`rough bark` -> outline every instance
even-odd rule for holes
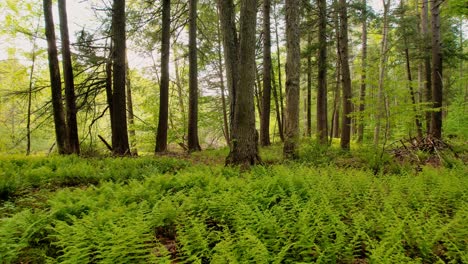
[[[388,43],[388,13],[390,4],[390,0],[387,1],[383,0],[384,11],[383,18],[383,36],[381,44],[380,58],[379,69],[379,76],[378,89],[376,113],[376,122],[374,132],[374,145],[376,146],[379,144],[381,127],[381,121],[384,115],[387,111],[387,104],[385,98],[384,84],[386,71]]]
[[[440,19],[440,6],[444,0],[431,0],[432,32],[432,88],[433,108],[431,119],[431,133],[433,137],[440,139],[442,138],[442,107],[443,99],[442,58],[441,39],[440,28],[441,24]]]
[[[363,10],[362,33],[361,40],[362,44],[361,59],[361,72],[360,89],[359,110],[358,135],[357,140],[358,144],[362,142],[364,137],[364,114],[365,108],[366,90],[367,68],[367,0],[363,0]]]
[[[170,15],[170,0],[162,0],[162,32],[161,55],[161,68],[160,91],[160,96],[159,115],[156,142],[155,152],[158,153],[167,151],[167,140],[169,101],[169,67],[170,45],[170,24],[171,20]]]
[[[242,0],[240,23],[240,31],[239,62],[242,66],[239,70],[239,81],[236,93],[236,102],[234,114],[234,119],[232,135],[232,148],[226,160],[226,165],[239,165],[243,168],[247,168],[260,162],[260,158],[258,154],[258,135],[255,129],[254,89],[255,81],[255,48],[257,3],[256,0]]]
[[[423,50],[422,50],[424,62],[423,61],[424,67],[424,94],[425,100],[432,108],[432,81],[431,58],[431,45],[427,43],[431,43],[431,38],[429,34],[429,20],[428,18],[429,0],[422,0],[421,19],[421,32],[423,39]],[[430,133],[431,115],[431,111],[426,111],[426,133],[428,134]]]
[[[263,47],[263,80],[262,109],[262,113],[260,127],[260,141],[262,146],[268,146],[271,144],[270,139],[270,134],[269,130],[270,126],[271,96],[272,83],[271,80],[272,61],[271,56],[271,40],[270,17],[270,13],[271,7],[270,0],[263,0],[263,36],[264,40]]]
[[[66,0],[59,0],[58,3],[60,26],[62,45],[62,61],[64,80],[65,87],[66,109],[67,139],[68,150],[70,154],[80,154],[80,146],[78,133],[76,100],[75,93],[74,80],[71,56],[67,15],[66,6]]]
[[[300,40],[299,27],[300,15],[299,10],[300,2],[297,0],[286,0],[285,4],[286,14],[286,46],[287,50],[286,73],[286,108],[284,125],[285,133],[285,139],[283,151],[284,157],[288,159],[298,157],[297,149],[299,141],[299,110],[300,78]]]
[[[68,154],[68,147],[66,143],[66,135],[67,131],[64,113],[62,98],[61,79],[58,59],[58,55],[54,25],[51,0],[44,0],[43,4],[45,23],[45,30],[48,48],[49,73],[50,73],[51,90],[53,113],[57,146],[59,154]]]
[[[349,63],[348,36],[348,25],[347,8],[347,4],[345,0],[340,0],[339,3],[340,32],[340,36],[339,40],[340,44],[340,58],[342,81],[342,91],[343,107],[341,129],[341,140],[340,144],[341,148],[346,150],[350,148],[351,124],[351,118],[349,115],[352,110],[352,105],[351,101],[352,97],[351,84]]]
[[[198,129],[198,73],[197,50],[197,0],[190,0],[189,3],[189,107],[188,130],[188,152],[200,151],[201,149],[199,142]]]
[[[239,72],[238,55],[238,45],[237,32],[235,22],[235,9],[233,0],[218,0],[219,19],[220,19],[223,37],[223,46],[225,62],[227,85],[228,85],[230,104],[230,134],[232,134],[236,101],[236,93],[238,85]]]
[[[319,12],[318,29],[319,39],[318,62],[318,78],[317,101],[317,135],[318,141],[322,144],[327,144],[328,132],[327,94],[327,38],[326,34],[327,16],[326,8],[327,8],[326,0],[317,0],[318,12]]]
[[[113,109],[112,113],[113,117],[113,122],[111,125],[113,137],[112,138],[113,155],[130,155],[126,114],[126,39],[125,4],[125,0],[114,0],[113,7],[112,25],[113,33],[114,52],[113,61],[113,90],[112,97]]]

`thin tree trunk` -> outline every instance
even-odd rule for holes
[[[272,81],[273,95],[275,103],[275,109],[278,128],[280,139],[283,143],[284,141],[284,139],[282,119],[281,109],[279,99],[278,92],[278,88],[277,86],[274,70],[272,66],[272,77],[273,75]]]
[[[431,126],[431,133],[435,138],[442,139],[442,113],[443,93],[442,64],[443,66],[442,55],[441,43],[440,28],[441,24],[440,19],[440,6],[444,0],[431,0],[432,28],[432,93],[433,103],[434,110],[432,111]]]
[[[64,113],[62,98],[61,80],[60,73],[57,48],[52,9],[52,0],[44,0],[43,4],[45,23],[45,30],[48,47],[48,54],[51,89],[53,113],[54,118],[56,141],[59,154],[66,154],[69,152],[66,142],[67,134],[66,136],[67,131]]]
[[[170,15],[170,0],[162,0],[162,33],[161,56],[161,70],[160,93],[160,99],[159,116],[156,140],[155,152],[165,152],[167,148],[168,115],[169,99],[169,67],[170,45],[170,24],[171,20]]]
[[[127,108],[128,128],[130,144],[130,148],[132,155],[137,156],[138,154],[136,137],[135,122],[133,107],[132,90],[130,75],[130,71],[128,63],[128,58],[126,58],[126,92]]]
[[[37,37],[36,36],[39,31],[39,22],[38,24],[35,33],[32,37],[33,38],[31,60],[31,67],[29,77],[28,97],[27,112],[27,122],[26,126],[27,138],[27,144],[26,155],[30,155],[31,151],[31,122],[32,100],[32,95],[34,83],[34,80],[33,80],[36,62],[37,52],[36,53],[37,45],[36,41]]]
[[[432,108],[432,81],[431,58],[431,45],[429,44],[431,40],[428,29],[429,27],[428,11],[429,7],[429,0],[422,0],[421,21],[421,33],[423,37],[423,55],[424,61],[425,93],[425,101],[431,106],[428,106]],[[431,121],[431,112],[426,110],[426,133],[429,134],[431,133],[430,127]]]
[[[306,134],[307,138],[312,136],[312,110],[311,112],[312,106],[312,54],[310,53],[308,54],[307,55],[307,89],[306,110]],[[306,34],[308,35],[307,40],[308,45],[310,50],[312,43],[312,35],[310,31]]]
[[[330,140],[333,138],[340,138],[340,117],[341,95],[340,89],[341,79],[341,65],[339,60],[337,60],[336,67],[336,81],[334,95],[334,102],[332,118],[331,124],[330,135]]]
[[[242,0],[240,22],[241,20],[240,31],[239,63],[242,65],[239,72],[239,84],[236,94],[236,103],[235,107],[232,140],[232,148],[226,160],[226,165],[240,165],[245,169],[260,162],[257,143],[258,139],[258,135],[255,129],[254,89],[255,81],[255,49],[257,2],[256,0]]]
[[[182,123],[185,124],[187,123],[187,117],[185,107],[184,99],[186,96],[184,93],[183,88],[184,90],[184,85],[182,80],[180,76],[180,69],[182,68],[182,72],[185,67],[181,67],[180,66],[177,59],[175,61],[174,59],[175,73],[176,77],[175,82],[179,106],[179,110],[182,117]],[[181,137],[182,141],[178,144],[182,146],[184,150],[187,150],[187,142],[186,129],[184,129],[183,132],[182,139]],[[179,56],[178,52],[177,54],[177,49],[174,45],[173,48],[174,57],[178,58]]]
[[[277,62],[278,80],[279,102],[281,117],[281,125],[282,129],[281,132],[283,140],[281,141],[284,141],[284,115],[285,117],[284,109],[283,88],[282,74],[281,67],[282,67],[281,60],[281,56],[279,38],[278,20],[277,15],[274,16],[275,20],[275,32],[276,48]],[[276,13],[276,5],[274,5],[275,10],[274,11],[275,15]]]
[[[113,92],[112,96],[113,110],[113,122],[111,125],[113,135],[112,139],[113,155],[131,155],[130,151],[126,115],[126,64],[126,38],[125,5],[125,0],[114,0],[113,7],[112,25],[113,33],[114,52],[113,61]]]
[[[286,81],[286,98],[285,127],[285,141],[283,151],[284,158],[296,158],[298,155],[297,151],[299,140],[299,102],[300,90],[300,36],[299,29],[300,15],[299,10],[300,2],[297,0],[286,0],[285,4],[286,14],[286,34],[287,44]]]
[[[197,50],[197,0],[190,0],[189,3],[189,109],[188,132],[188,152],[200,151],[201,149],[199,142],[198,129],[198,73]]]
[[[227,83],[229,91],[230,105],[230,133],[232,138],[235,108],[236,102],[236,95],[238,84],[239,73],[238,56],[238,43],[237,32],[235,22],[235,9],[233,0],[218,0],[219,19],[220,19],[223,37],[223,43]]]
[[[255,105],[257,108],[259,118],[261,119],[262,115],[262,104],[261,100],[262,96],[262,83],[258,67],[256,61],[255,62],[255,78],[254,91],[255,101],[256,101]]]
[[[271,5],[270,0],[263,0],[263,35],[264,39],[263,52],[263,83],[262,112],[260,128],[260,141],[262,146],[268,146],[271,144],[270,139],[270,131],[269,133],[270,125],[271,99],[271,74],[272,70],[271,47],[270,11],[271,9]]]
[[[386,69],[387,60],[388,56],[387,57],[388,43],[388,13],[390,2],[390,0],[387,1],[383,0],[384,9],[383,26],[383,38],[381,44],[381,56],[379,68],[379,74],[378,93],[377,104],[376,123],[374,133],[374,145],[378,146],[380,138],[381,124],[381,120],[383,116],[387,111],[387,106],[385,98],[384,84]]]
[[[219,20],[218,21],[217,26],[217,30],[218,38],[217,36],[218,46],[217,50],[218,60],[218,68],[220,81],[221,95],[222,108],[223,116],[223,128],[224,126],[223,132],[226,142],[226,143],[229,147],[230,143],[230,133],[228,117],[227,109],[225,85],[224,82],[224,77],[223,60],[221,51],[222,40],[221,42],[222,37],[221,32],[221,26]],[[218,14],[219,16],[219,12],[218,10]]]
[[[327,92],[327,38],[326,34],[327,16],[326,8],[327,8],[326,0],[317,0],[317,4],[319,11],[319,26],[318,30],[319,38],[318,73],[317,107],[317,137],[319,142],[324,145],[327,144],[328,133]]]
[[[109,54],[106,63],[105,67],[106,75],[106,84],[105,86],[107,103],[109,108],[110,115],[110,124],[114,123],[113,111],[112,94],[112,83],[113,76],[112,71],[113,65],[112,61],[113,53],[113,42],[111,38],[109,46]],[[115,134],[111,133],[111,137],[113,138]],[[114,142],[114,139],[112,139],[111,142]]]
[[[362,44],[362,56],[361,69],[362,72],[361,77],[360,90],[359,111],[358,135],[357,142],[360,143],[363,141],[364,135],[364,114],[365,108],[366,90],[367,68],[367,0],[363,0],[363,9],[362,34],[361,40]]]
[[[340,59],[342,76],[343,104],[342,122],[341,135],[341,140],[340,144],[341,148],[346,150],[350,148],[351,124],[351,118],[350,116],[352,109],[351,101],[352,97],[351,84],[349,63],[348,59],[349,54],[348,47],[348,25],[347,8],[347,4],[345,0],[340,0],[339,3],[340,13],[339,11],[340,23]]]

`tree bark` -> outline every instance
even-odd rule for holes
[[[218,46],[217,50],[218,62],[218,69],[220,81],[221,94],[221,98],[223,117],[223,132],[226,142],[226,143],[229,147],[231,145],[229,124],[227,108],[226,97],[226,90],[224,80],[223,58],[221,50],[222,42],[221,26],[219,21],[218,19],[217,28],[217,36]],[[218,11],[218,17],[219,15],[219,9]]]
[[[130,75],[130,71],[128,63],[128,56],[126,59],[126,100],[127,108],[128,128],[130,144],[130,148],[132,155],[137,156],[138,156],[138,154],[136,138],[135,121],[133,108],[132,89]]]
[[[365,108],[366,90],[367,68],[367,0],[363,0],[363,10],[362,33],[361,40],[362,44],[362,48],[361,55],[362,53],[361,64],[361,72],[360,89],[359,112],[358,135],[357,142],[360,143],[363,141],[364,135],[364,114]]]
[[[350,115],[352,110],[352,105],[351,101],[352,97],[351,84],[349,63],[348,36],[348,25],[347,8],[347,4],[345,0],[340,0],[339,3],[340,32],[340,59],[342,80],[343,100],[343,106],[341,136],[341,140],[340,144],[341,148],[346,150],[350,148],[351,124],[351,119]]]
[[[263,0],[263,35],[264,39],[263,48],[263,83],[262,112],[260,128],[260,141],[262,146],[268,146],[271,144],[270,139],[270,134],[269,130],[270,126],[271,96],[271,91],[272,87],[271,82],[272,63],[271,54],[271,40],[270,17],[270,13],[271,7],[270,0]]]
[[[229,92],[230,104],[230,133],[232,138],[236,100],[236,95],[238,84],[239,73],[238,56],[238,43],[237,32],[235,22],[235,9],[233,0],[218,0],[219,19],[220,19],[223,37],[223,43],[227,83]]]
[[[295,158],[298,156],[297,149],[299,141],[299,110],[300,78],[300,38],[299,27],[300,17],[299,8],[300,4],[299,0],[286,0],[285,4],[286,12],[286,36],[287,42],[286,83],[286,100],[285,125],[285,139],[283,151],[284,157],[288,159]]]
[[[56,39],[54,25],[51,0],[44,0],[43,4],[45,23],[45,30],[48,47],[48,55],[51,89],[53,113],[54,118],[56,141],[59,154],[67,154],[69,151],[66,143],[67,131],[64,113],[62,98],[61,80],[56,43]]]
[[[440,28],[441,24],[440,19],[440,6],[444,0],[431,0],[432,28],[432,90],[433,106],[434,108],[432,112],[431,123],[431,133],[433,137],[440,139],[442,138],[442,113],[443,93],[442,64],[443,66],[442,55],[441,43]]]
[[[306,112],[306,136],[311,138],[312,134],[312,81],[312,53],[310,52],[307,56],[307,79]],[[306,34],[308,35],[307,40],[308,44],[310,50],[312,46],[312,35],[310,31]]]
[[[197,50],[197,0],[190,0],[189,3],[189,108],[188,131],[188,152],[200,151],[201,149],[199,142],[198,129],[198,73]]]
[[[238,89],[236,92],[236,102],[234,114],[234,118],[232,138],[232,148],[226,160],[226,165],[239,165],[245,169],[260,162],[260,158],[258,154],[258,135],[255,129],[254,89],[255,81],[255,48],[257,3],[256,0],[242,0],[240,23],[240,34],[239,61],[240,65]]]
[[[272,77],[273,75],[272,81],[273,95],[275,103],[275,109],[278,128],[280,139],[283,143],[284,141],[283,126],[282,121],[282,117],[280,104],[278,92],[278,89],[275,77],[274,69],[272,67]]]
[[[170,0],[162,0],[162,32],[161,55],[161,69],[160,92],[160,97],[159,116],[156,140],[155,152],[158,153],[167,151],[167,135],[168,125],[169,91],[169,68],[170,46],[170,24],[171,20],[170,15]]]
[[[381,55],[379,67],[378,97],[377,100],[376,123],[374,131],[374,145],[378,146],[380,138],[381,124],[381,120],[387,110],[387,105],[385,97],[384,84],[386,71],[388,44],[388,12],[390,4],[390,0],[387,1],[383,0],[384,11],[383,18],[383,36],[381,44]]]
[[[114,52],[113,61],[113,90],[112,97],[113,109],[112,113],[113,117],[113,122],[111,125],[113,135],[112,140],[113,154],[119,156],[131,154],[129,145],[126,112],[126,37],[125,4],[125,0],[114,0],[113,7],[112,25],[113,33]]]
[[[327,94],[327,34],[326,30],[327,20],[327,14],[326,9],[327,7],[326,0],[317,0],[317,4],[319,13],[318,32],[319,36],[318,67],[318,79],[317,102],[317,133],[318,141],[323,145],[327,144],[328,132]]]
[[[423,49],[422,51],[424,60],[423,64],[424,64],[424,84],[425,90],[424,88],[425,101],[431,106],[428,106],[432,108],[432,81],[431,58],[431,45],[429,44],[431,40],[428,29],[429,27],[428,11],[429,7],[429,0],[422,0],[421,19],[421,33],[423,37]],[[430,124],[431,126],[431,112],[426,110],[426,133],[429,134],[431,133]]]
[[[34,83],[34,80],[33,80],[36,62],[37,54],[37,38],[36,36],[39,31],[39,22],[38,24],[33,37],[32,35],[32,46],[31,63],[31,67],[29,75],[28,99],[27,110],[27,118],[26,131],[27,143],[26,156],[30,155],[31,151],[31,127],[32,95]]]
[[[66,108],[67,140],[69,149],[68,150],[70,154],[80,154],[80,145],[78,133],[76,100],[74,82],[73,70],[71,57],[69,35],[67,14],[66,5],[66,0],[59,0],[58,3],[60,26],[62,45],[62,62],[65,88]]]
[[[281,60],[281,56],[279,38],[279,32],[278,25],[279,23],[276,10],[276,5],[274,5],[275,21],[275,30],[276,50],[277,60],[278,82],[278,88],[279,102],[281,117],[281,129],[280,136],[283,142],[284,142],[284,115],[285,117],[284,109],[283,88],[283,83],[281,67],[282,67]]]

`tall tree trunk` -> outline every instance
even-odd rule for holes
[[[390,0],[383,0],[384,11],[383,18],[383,36],[381,44],[381,55],[379,67],[379,72],[378,93],[377,104],[376,123],[374,133],[374,145],[376,146],[379,144],[381,127],[381,120],[385,112],[387,111],[384,87],[384,83],[386,71],[388,44],[388,13],[390,4]]]
[[[271,92],[271,74],[272,70],[271,47],[271,40],[270,17],[270,13],[271,7],[270,0],[263,0],[263,35],[264,39],[263,48],[263,83],[262,112],[260,128],[260,141],[262,146],[268,146],[271,144],[270,139],[270,135],[269,131],[270,125]]]
[[[71,56],[70,47],[68,24],[66,5],[66,0],[59,0],[58,3],[61,36],[62,42],[62,62],[64,78],[66,103],[66,109],[67,139],[70,153],[76,154],[80,154],[80,146],[78,133],[76,99],[75,95],[74,80]]]
[[[428,19],[429,0],[422,0],[421,19],[421,33],[423,37],[423,52],[422,50],[424,61],[424,79],[425,79],[424,83],[425,89],[424,88],[425,94],[424,92],[425,101],[430,104],[430,107],[432,107],[432,81],[431,58],[431,45],[427,43],[431,43],[431,38],[429,34],[429,17]],[[430,127],[431,121],[431,111],[426,111],[426,133],[429,134],[431,133]]]
[[[114,49],[113,44],[112,38],[111,38],[109,46],[109,52],[108,57],[106,61],[105,67],[106,77],[105,92],[106,90],[106,98],[110,114],[109,116],[110,118],[110,124],[114,123],[112,96],[113,92],[112,91],[112,83],[113,76],[112,71],[113,65],[112,60],[114,51],[112,50]],[[111,133],[111,137],[113,138],[115,134]],[[112,139],[111,142],[114,142],[114,139]]]
[[[342,149],[350,149],[351,124],[351,119],[350,115],[352,110],[352,105],[351,101],[352,97],[351,84],[349,63],[348,36],[348,25],[347,8],[347,4],[345,0],[339,0],[340,34],[340,59],[342,76],[343,104],[342,121],[341,136],[341,140],[340,145]]]
[[[128,63],[128,56],[126,59],[126,98],[127,108],[128,128],[130,144],[130,148],[132,155],[137,156],[138,154],[136,138],[135,121],[133,108],[132,89],[130,75],[130,71]]]
[[[174,59],[175,73],[176,76],[175,81],[175,86],[177,87],[177,91],[176,89],[178,99],[180,115],[182,116],[182,123],[185,124],[187,123],[187,115],[186,113],[184,100],[186,97],[183,90],[184,90],[184,86],[182,78],[180,76],[180,71],[184,71],[185,67],[180,67],[180,66],[177,59],[175,61]],[[183,133],[181,140],[183,141],[178,144],[183,147],[184,150],[187,150],[187,137],[186,132],[187,132],[184,128]],[[172,46],[174,57],[178,58],[179,55],[177,51],[177,46]],[[169,118],[170,119],[171,119],[172,113],[170,113]],[[171,127],[172,125],[172,119],[171,121]]]
[[[308,54],[307,55],[307,83],[306,114],[306,136],[311,138],[312,134],[312,81],[312,54],[310,53]],[[312,49],[312,35],[310,31],[307,34],[307,42],[309,49]]]
[[[318,141],[323,145],[327,144],[328,132],[328,124],[327,101],[327,38],[326,34],[327,16],[326,8],[327,8],[326,0],[317,0],[317,4],[319,12],[319,26],[318,30],[319,38],[318,71],[318,79],[317,102],[317,133]]]
[[[239,73],[238,56],[238,43],[237,32],[235,22],[235,8],[233,0],[218,0],[219,19],[220,19],[223,37],[223,43],[227,83],[230,97],[230,133],[232,138],[235,108],[237,95],[236,95],[238,84]]]
[[[217,50],[218,60],[218,69],[220,81],[221,95],[222,108],[223,116],[223,132],[226,142],[227,145],[230,146],[230,133],[228,117],[227,109],[226,96],[225,86],[224,81],[224,77],[223,60],[221,47],[222,43],[221,26],[219,21],[218,19],[217,28],[217,36],[218,46]],[[219,9],[218,11],[218,17],[219,15]]]
[[[200,151],[201,149],[199,142],[198,129],[198,73],[197,50],[197,0],[190,0],[189,3],[189,108],[188,131],[188,152]]]
[[[367,0],[363,0],[363,10],[362,17],[363,15],[362,27],[362,37],[361,35],[362,48],[361,55],[362,53],[361,72],[362,70],[361,77],[360,90],[359,111],[358,134],[357,142],[360,143],[363,141],[364,135],[364,114],[365,108],[366,90],[367,68]]]
[[[274,8],[275,17],[274,15],[275,23],[275,30],[276,50],[277,60],[278,82],[278,88],[279,102],[281,117],[281,125],[282,129],[280,131],[280,136],[282,139],[283,142],[284,140],[284,126],[285,128],[284,119],[285,114],[284,111],[283,86],[283,83],[281,67],[282,67],[281,60],[280,44],[279,37],[279,32],[278,25],[279,23],[276,10],[276,4],[273,6]]]
[[[114,52],[113,61],[113,92],[112,96],[113,110],[113,122],[111,125],[113,135],[112,139],[113,155],[131,155],[130,151],[126,115],[126,42],[125,0],[114,0],[113,7],[112,25],[113,33]]]
[[[286,34],[287,44],[286,81],[286,98],[285,127],[285,139],[283,151],[284,158],[295,158],[298,156],[297,151],[299,140],[299,113],[300,75],[300,38],[299,27],[300,17],[299,8],[300,4],[299,0],[286,0],[285,4],[286,12]]]
[[[36,62],[37,54],[37,50],[36,52],[37,46],[37,34],[39,31],[39,23],[38,21],[37,27],[32,38],[32,46],[31,63],[31,67],[29,75],[28,99],[27,110],[27,119],[26,130],[27,144],[26,155],[30,155],[31,151],[31,129],[32,95],[34,83],[34,80],[33,80]]]
[[[226,165],[241,165],[242,168],[247,168],[260,162],[257,143],[258,139],[258,135],[255,129],[255,110],[254,101],[255,69],[256,24],[257,4],[257,0],[242,0],[241,13],[239,58],[239,62],[241,66],[239,72],[239,81],[236,93],[236,103],[235,107],[232,140],[232,148],[226,160]]]
[[[156,141],[155,153],[167,151],[167,137],[168,125],[169,91],[169,68],[170,46],[170,24],[171,20],[170,15],[170,0],[162,0],[162,32],[161,55],[161,69],[160,92],[160,97],[159,116]]]
[[[272,77],[273,75],[272,82],[273,94],[275,105],[276,118],[277,120],[278,128],[280,139],[283,143],[284,141],[283,126],[282,121],[282,117],[280,104],[277,85],[274,71],[273,66],[272,69]]]
[[[56,43],[56,39],[54,25],[51,0],[44,0],[43,4],[45,23],[45,30],[48,47],[48,55],[51,89],[53,113],[54,118],[56,141],[59,154],[67,154],[69,151],[66,143],[67,131],[64,113],[62,98],[61,80]]]
[[[332,117],[330,133],[330,140],[333,138],[340,138],[340,121],[341,91],[340,92],[341,85],[340,87],[341,81],[341,65],[339,59],[336,64],[336,81],[334,93],[334,103]]]
[[[444,0],[431,0],[432,28],[432,92],[433,104],[434,110],[432,111],[431,126],[431,133],[435,138],[442,139],[442,111],[443,95],[442,62],[442,54],[441,43],[440,28],[441,24],[440,19],[440,6]]]

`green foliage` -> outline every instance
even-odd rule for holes
[[[29,262],[102,263],[262,263],[443,263],[467,263],[468,205],[466,168],[462,166],[445,169],[424,168],[417,176],[407,173],[375,175],[371,172],[352,168],[342,169],[322,163],[312,168],[306,159],[301,163],[255,167],[249,172],[240,173],[237,168],[225,168],[218,165],[197,165],[173,170],[185,162],[171,160],[137,159],[93,160],[82,160],[76,157],[54,157],[46,159],[11,159],[7,170],[13,170],[18,166],[31,170],[40,168],[54,177],[60,166],[69,168],[76,175],[88,174],[90,178],[98,179],[99,184],[85,188],[66,188],[50,193],[45,205],[32,210],[18,210],[9,208],[22,205],[17,202],[3,204],[1,212],[10,212],[0,220],[0,257],[7,263]],[[110,178],[109,173],[125,169],[125,171]],[[166,164],[168,168],[164,174],[158,164]],[[92,163],[94,170],[86,170],[86,162]],[[135,176],[145,171],[144,177]],[[323,151],[334,151],[333,147]]]

